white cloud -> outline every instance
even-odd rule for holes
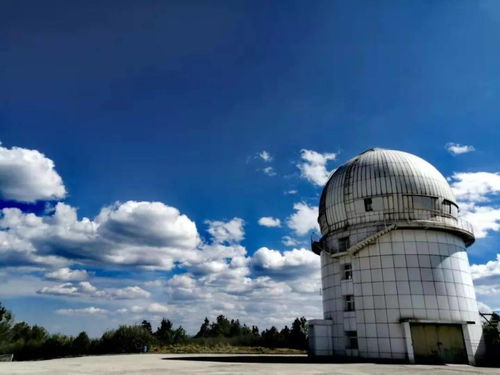
[[[472,172],[464,173],[454,173],[449,180],[453,191],[458,200],[461,211],[461,216],[472,224],[474,228],[474,233],[477,238],[482,238],[486,237],[489,231],[500,231],[500,207],[496,204],[494,200],[500,192],[500,173],[482,172]]]
[[[138,286],[131,286],[127,287],[115,290],[112,294],[114,298],[121,299],[130,299],[149,298],[151,295],[151,293],[145,290]]]
[[[293,195],[298,193],[298,191],[293,189],[285,191],[285,194],[288,195]]]
[[[76,286],[71,283],[66,283],[58,285],[51,287],[44,287],[37,291],[37,293],[41,294],[58,295],[77,295],[79,294],[79,290],[77,286]]]
[[[258,157],[259,157],[265,162],[270,162],[274,159],[273,158],[269,152],[264,150],[259,153],[258,152]]]
[[[300,242],[293,238],[289,236],[284,236],[283,235],[282,240],[283,245],[288,246],[297,246]]]
[[[318,256],[311,251],[303,248],[281,252],[277,250],[268,249],[267,247],[260,248],[253,254],[251,264],[258,271],[264,271],[269,274],[286,278],[296,278],[298,272],[304,276],[309,275],[313,272],[318,272],[320,268],[320,260]]]
[[[68,281],[83,280],[88,278],[88,274],[86,270],[73,270],[67,267],[58,269],[52,272],[46,273],[45,276],[47,279],[54,280]]]
[[[474,151],[476,151],[474,147],[470,145],[462,145],[454,143],[447,143],[445,147],[451,154],[456,155],[467,153]]]
[[[118,203],[112,206],[103,208],[95,221],[99,226],[98,231],[100,235],[112,241],[130,244],[154,246],[165,246],[185,248],[193,248],[197,245],[199,240],[195,223],[189,219],[186,215],[181,215],[177,209],[166,205],[160,202],[146,202],[128,201],[124,203]]]
[[[468,173],[464,172],[462,173],[454,173],[450,180],[452,189],[456,197],[459,201],[480,202],[485,202],[489,200],[487,195],[500,193],[500,173],[482,172],[472,172]]]
[[[498,302],[500,295],[500,254],[497,254],[495,260],[491,260],[483,264],[471,264],[471,272],[474,283],[475,290],[479,300],[478,302],[479,310],[483,312],[491,312],[491,310],[499,310],[500,306]],[[489,307],[493,305],[493,309]]]
[[[111,288],[105,289],[100,289],[93,285],[87,281],[83,281],[76,284],[70,282],[52,286],[46,286],[38,290],[37,293],[40,294],[62,296],[72,296],[96,298],[110,299],[114,300],[137,299],[149,298],[151,294],[138,286],[131,286],[115,289]]]
[[[159,202],[141,202],[130,201],[103,208],[94,221],[87,218],[78,220],[75,208],[62,203],[58,203],[52,216],[40,216],[22,213],[18,208],[6,208],[0,211],[4,214],[0,217],[0,239],[5,239],[0,244],[0,258],[13,263],[22,261],[26,264],[55,263],[61,259],[71,260],[94,265],[103,264],[169,270],[177,262],[185,260],[196,253],[196,248],[200,241],[195,223],[176,209]],[[4,265],[10,264],[4,261]]]
[[[290,216],[287,221],[288,227],[294,231],[296,235],[302,236],[306,234],[312,230],[320,230],[317,222],[318,212],[318,207],[312,206],[312,207],[303,202],[298,202],[300,203],[295,203],[293,207],[296,212]]]
[[[258,224],[262,226],[271,227],[280,227],[281,225],[280,219],[271,217],[262,217],[258,220]]]
[[[24,202],[34,202],[38,200],[52,200],[64,198],[66,194],[66,190],[61,178],[55,170],[53,161],[38,151],[15,147],[10,149],[0,146],[0,199]]]
[[[488,235],[488,231],[500,231],[500,208],[496,208],[487,206],[465,205],[463,203],[461,206],[462,210],[461,213],[461,217],[470,223],[471,223],[474,229],[474,234],[476,238],[484,238]]]
[[[276,176],[277,174],[274,169],[273,167],[269,166],[262,169],[262,170],[266,175],[271,176]]]
[[[108,314],[109,312],[108,310],[92,306],[90,307],[78,309],[59,309],[55,312],[62,315],[81,316],[87,315],[92,316]]]
[[[319,153],[315,151],[311,150],[304,149],[300,151],[303,162],[297,164],[297,166],[301,172],[301,176],[317,186],[324,186],[328,180],[330,173],[326,167],[329,160],[336,160],[337,154],[333,153]]]
[[[163,314],[166,313],[170,310],[169,309],[167,305],[155,302],[145,306],[134,305],[129,309],[123,308],[117,311],[119,313],[128,313],[129,311],[135,313]]]
[[[102,297],[107,296],[106,292],[98,289],[89,282],[87,281],[82,281],[77,284],[74,284],[70,282],[65,283],[53,286],[47,286],[42,288],[37,291],[38,294],[54,295],[67,296],[81,296],[98,297]]]
[[[485,278],[492,276],[496,276],[500,275],[500,254],[497,254],[496,260],[491,260],[484,264],[475,264],[471,265],[471,270],[472,276],[474,280],[478,279]]]
[[[236,217],[227,222],[221,221],[216,221],[206,220],[205,223],[208,224],[208,233],[212,236],[214,243],[234,243],[239,242],[244,239],[244,221],[240,218]]]
[[[147,311],[150,313],[166,313],[169,311],[168,306],[163,304],[157,303],[153,303],[149,305],[148,304]]]

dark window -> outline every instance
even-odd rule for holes
[[[345,307],[345,311],[355,311],[354,296],[352,295],[347,295],[345,296],[344,297]]]
[[[364,201],[365,210],[366,212],[373,211],[372,203],[372,199],[370,198],[365,198]]]
[[[458,214],[458,207],[452,202],[448,200],[444,200],[442,206],[442,210],[444,214],[452,215],[453,216],[457,216]]]
[[[446,200],[444,200],[443,203],[443,212],[446,214],[451,214],[451,202]]]
[[[434,209],[436,198],[432,197],[424,196],[413,196],[413,204],[415,209],[431,210],[435,210]]]
[[[338,251],[341,252],[346,252],[349,247],[349,237],[338,238]]]
[[[345,331],[346,337],[346,349],[358,349],[358,344],[357,331]]]
[[[352,265],[350,264],[344,264],[344,272],[343,279],[346,280],[351,280],[352,278]]]

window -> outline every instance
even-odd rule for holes
[[[424,196],[413,196],[413,204],[415,209],[432,210],[434,210],[434,207],[436,198],[432,197]]]
[[[364,201],[365,210],[366,212],[373,211],[372,203],[372,199],[370,198],[365,198]]]
[[[344,280],[351,280],[352,278],[352,265],[349,263],[343,265],[344,274],[343,277]]]
[[[346,252],[349,247],[349,237],[338,238],[338,251],[341,252]]]
[[[452,202],[448,200],[443,200],[442,209],[443,213],[448,215],[457,216],[458,214],[458,207]]]
[[[355,311],[354,298],[354,296],[352,295],[348,295],[344,296],[345,307],[345,311]]]
[[[345,331],[346,337],[346,349],[358,349],[358,344],[357,331]]]

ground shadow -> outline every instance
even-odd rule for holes
[[[212,356],[206,355],[194,355],[190,356],[174,357],[163,358],[163,360],[201,361],[212,362],[252,363],[269,363],[292,364],[334,363],[342,364],[343,363],[357,363],[396,364],[406,363],[403,361],[385,360],[375,361],[373,359],[364,361],[358,358],[357,360],[353,360],[337,357],[312,357],[297,355],[216,355]]]

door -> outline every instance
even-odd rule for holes
[[[421,363],[435,362],[442,363],[467,363],[467,358],[461,325],[429,324],[410,324],[413,347],[416,362]]]

